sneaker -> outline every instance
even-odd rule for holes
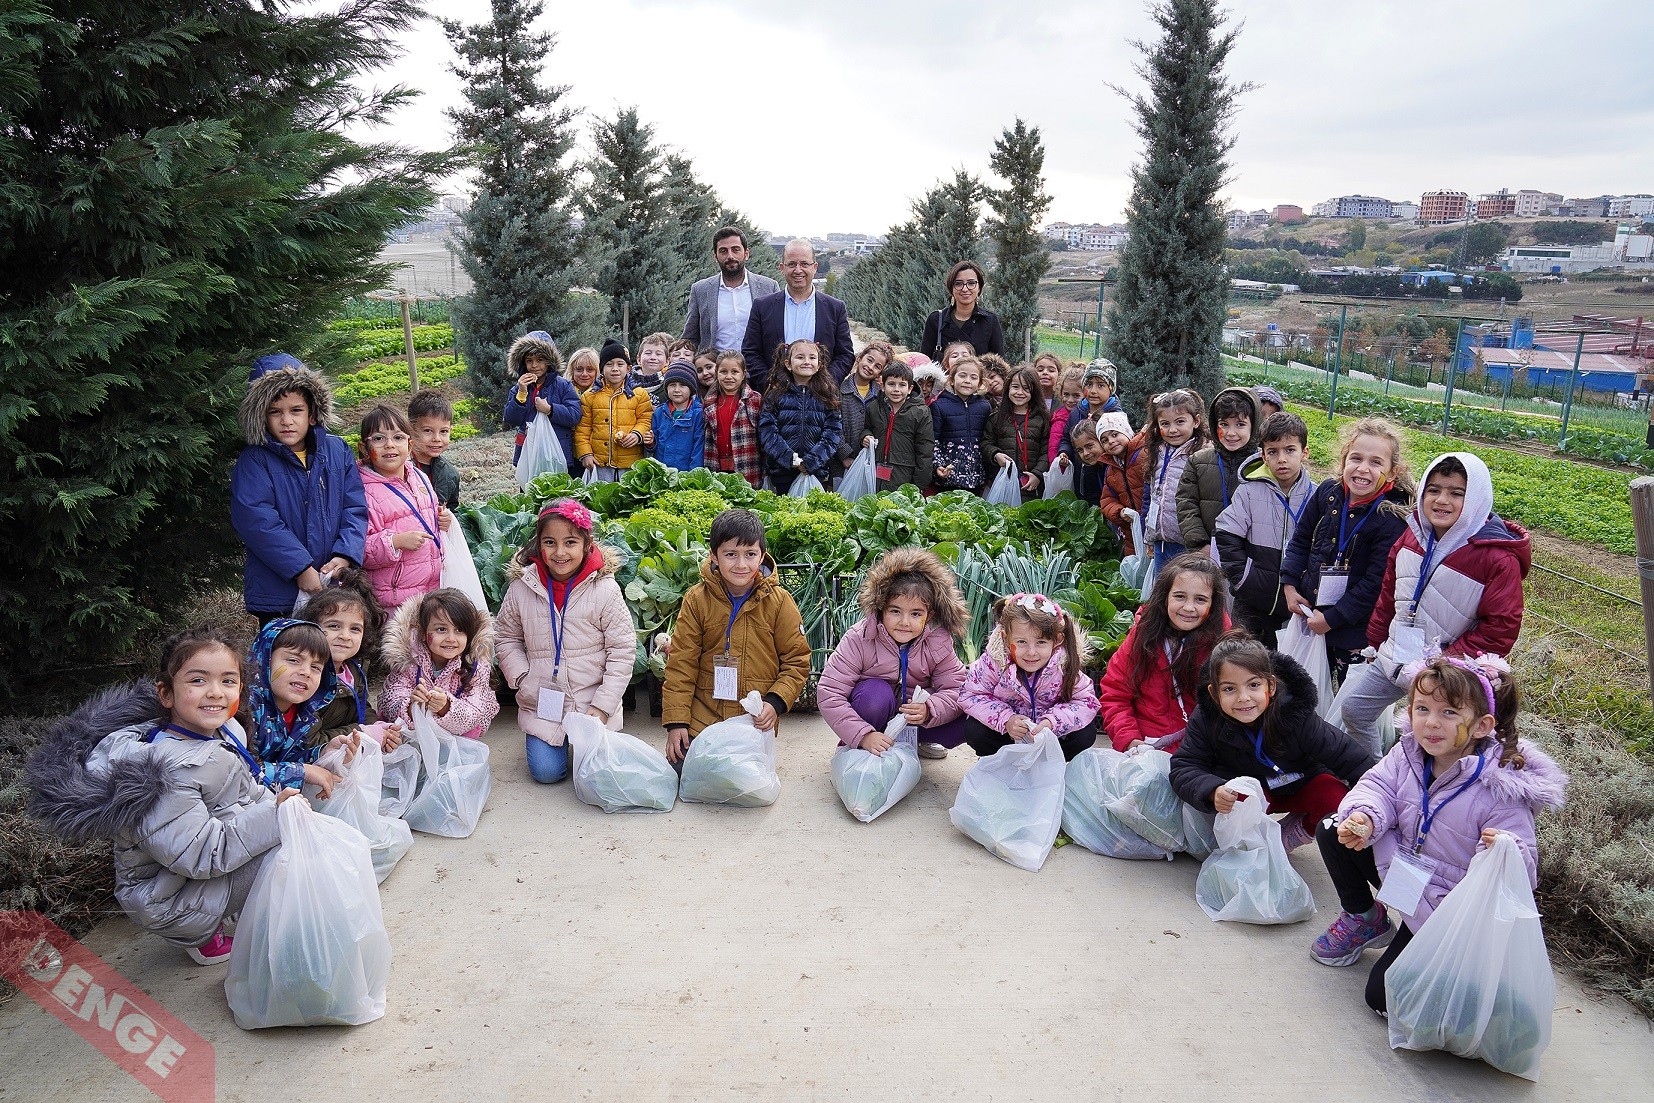
[[[186,953],[199,965],[207,966],[228,960],[232,949],[232,939],[221,930],[202,946],[186,948]]]
[[[1287,816],[1281,824],[1283,846],[1288,854],[1314,840],[1313,833],[1306,828],[1304,814],[1293,814]]]
[[[1377,923],[1342,910],[1330,927],[1317,939],[1312,948],[1312,956],[1321,964],[1335,967],[1352,965],[1359,959],[1363,951],[1370,946],[1376,948],[1388,945],[1396,932],[1387,915],[1382,913]]]
[[[926,759],[944,759],[948,756],[949,748],[937,743],[929,742],[920,742],[916,751],[920,757]]]

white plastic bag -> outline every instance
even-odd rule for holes
[[[1333,692],[1330,663],[1325,639],[1308,628],[1304,615],[1295,612],[1277,633],[1277,650],[1299,662],[1315,685],[1317,693],[1317,714],[1323,719],[1342,729],[1343,725],[1339,712],[1340,707]]]
[[[1244,777],[1226,782],[1230,789],[1247,794],[1247,799],[1238,801],[1231,812],[1217,815],[1214,828],[1218,849],[1203,862],[1196,884],[1196,901],[1213,921],[1236,921],[1262,925],[1294,923],[1308,919],[1316,910],[1309,886],[1290,864],[1282,842],[1280,824],[1267,815],[1262,785],[1256,778]]]
[[[344,748],[340,747],[321,756],[316,764],[342,777],[329,798],[321,799],[306,785],[305,793],[317,811],[345,822],[360,831],[370,844],[372,864],[377,881],[382,883],[412,844],[411,830],[407,823],[396,817],[383,815],[380,810],[383,775],[383,753],[378,743],[364,735],[353,761],[346,765]]]
[[[1556,986],[1523,857],[1514,838],[1502,832],[1491,848],[1475,855],[1464,878],[1451,890],[1393,962],[1385,977],[1390,1046],[1416,1050],[1445,1050],[1463,1057],[1480,1059],[1505,1072],[1534,1080],[1540,1057],[1549,1045]]]
[[[866,445],[853,462],[840,482],[838,491],[839,495],[848,501],[854,501],[877,490],[876,449],[874,445]]]
[[[1118,793],[1110,798],[1107,808],[1122,823],[1151,844],[1169,851],[1179,851],[1184,848],[1183,803],[1172,789],[1169,779],[1171,756],[1169,752],[1154,748],[1143,748],[1128,756],[1126,764],[1122,766]]]
[[[1151,600],[1158,573],[1158,566],[1155,560],[1153,547],[1149,544],[1144,553],[1147,561],[1143,570],[1142,582],[1139,589],[1140,595],[1140,602],[1147,602]]]
[[[1066,466],[1060,469],[1054,465],[1050,468],[1044,478],[1044,487],[1042,496],[1047,499],[1054,498],[1064,492],[1074,492],[1075,476],[1075,469],[1074,464],[1071,460]]]
[[[545,413],[536,413],[526,428],[524,444],[516,464],[516,478],[518,485],[525,486],[539,475],[547,473],[562,474],[568,471],[567,460],[553,426]]]
[[[994,479],[984,497],[987,504],[1016,508],[1022,504],[1022,499],[1019,469],[1015,463],[1010,463],[1000,469],[999,473]]]
[[[862,823],[871,822],[911,792],[920,779],[921,767],[917,751],[918,730],[898,712],[886,726],[885,735],[895,741],[891,747],[877,755],[858,747],[842,747],[835,753],[831,762],[831,771],[835,787],[845,808]],[[912,693],[911,703],[922,703],[930,697],[922,686]]]
[[[488,763],[489,747],[480,740],[455,736],[443,730],[425,708],[416,705],[412,710],[413,739],[418,747],[423,769],[420,785],[405,814],[406,821],[413,830],[456,838],[467,837],[474,831],[491,791],[491,775]]]
[[[1204,812],[1184,803],[1183,810],[1184,836],[1185,840],[1183,852],[1198,860],[1203,860],[1217,850],[1214,814]]]
[[[1123,584],[1129,587],[1141,587],[1152,560],[1152,550],[1146,546],[1143,536],[1143,527],[1140,515],[1135,510],[1125,509],[1121,514],[1127,520],[1135,553],[1121,558],[1120,573]]]
[[[393,751],[381,754],[382,776],[379,810],[382,815],[398,818],[403,818],[417,791],[421,770],[419,747],[410,738],[406,738]]]
[[[1064,794],[1065,763],[1057,737],[1047,728],[1040,728],[1031,743],[1014,742],[975,764],[965,775],[949,813],[951,823],[1005,862],[1029,871],[1039,870],[1054,844],[1061,822]]]
[[[772,804],[780,796],[781,784],[777,771],[777,752],[774,732],[758,730],[752,718],[762,709],[762,697],[754,690],[741,702],[748,715],[715,723],[702,730],[692,741],[683,762],[678,796],[686,802],[731,804],[743,807],[758,807]]]
[[[788,496],[796,498],[804,498],[812,491],[825,489],[818,478],[808,473],[802,473],[794,479],[788,491]]]
[[[304,800],[288,799],[277,810],[281,844],[264,859],[241,913],[235,933],[225,985],[226,999],[238,1026],[246,1030],[285,1026],[358,1025],[383,1017],[391,954],[367,840],[349,823],[315,813]]]
[[[461,525],[456,517],[443,534],[443,564],[440,578],[441,586],[459,589],[478,610],[489,611],[480,578]]]
[[[1171,859],[1173,852],[1150,843],[1128,827],[1107,808],[1108,802],[1123,794],[1125,779],[1131,771],[1130,756],[1109,747],[1095,747],[1082,752],[1067,764],[1061,828],[1077,844],[1096,853],[1114,858],[1138,860]]]
[[[582,485],[588,487],[594,486],[602,481],[597,467],[593,466],[585,469],[582,478]]]
[[[663,753],[633,735],[611,731],[594,717],[583,713],[566,713],[562,724],[572,757],[571,779],[577,800],[601,808],[604,812],[669,812],[677,798],[678,776]]]

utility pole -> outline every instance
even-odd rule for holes
[[[1572,406],[1582,356],[1584,332],[1581,330],[1577,340],[1576,349],[1563,408],[1558,450],[1565,449]]]
[[[1347,305],[1341,305],[1336,351],[1332,379],[1331,397],[1329,403],[1329,424],[1334,421],[1335,416],[1338,382],[1342,364],[1342,353],[1347,317]]]
[[[1644,564],[1654,560],[1654,477],[1643,476],[1630,483],[1630,496],[1638,563]],[[1654,679],[1654,573],[1644,568],[1639,571],[1645,633],[1645,643],[1649,661],[1650,676]],[[1654,692],[1654,681],[1650,689]]]

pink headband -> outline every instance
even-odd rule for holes
[[[1434,660],[1439,658],[1474,675],[1484,689],[1489,715],[1497,716],[1495,688],[1511,670],[1508,662],[1498,655],[1487,654],[1466,658],[1460,658],[1443,655],[1437,642],[1427,646],[1424,658],[1405,665],[1401,670],[1410,683]]]
[[[553,516],[563,519],[588,535],[592,532],[593,520],[591,512],[584,506],[573,499],[557,499],[542,509],[537,519],[537,524]]]

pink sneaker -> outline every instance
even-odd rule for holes
[[[1289,854],[1295,850],[1314,841],[1313,833],[1305,826],[1305,814],[1293,814],[1285,817],[1281,823],[1283,847]]]
[[[225,935],[221,929],[202,946],[186,948],[186,953],[199,965],[207,966],[228,960],[232,949],[232,937]]]

